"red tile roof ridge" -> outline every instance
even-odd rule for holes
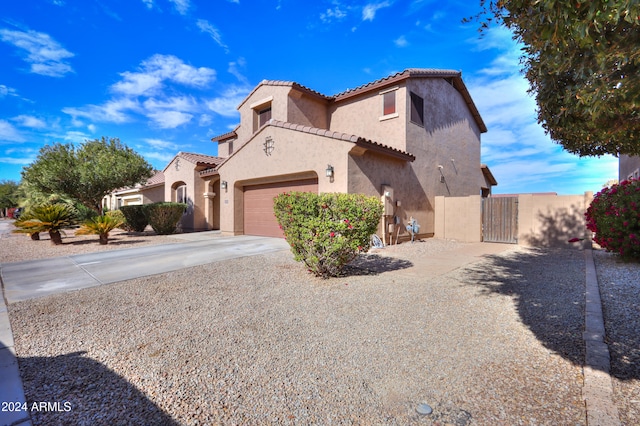
[[[176,155],[187,160],[193,163],[198,164],[216,165],[220,163],[224,158],[204,154],[185,152],[181,151]]]

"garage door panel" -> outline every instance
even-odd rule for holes
[[[305,180],[283,182],[249,186],[244,187],[244,234],[277,237],[281,238],[284,236],[279,227],[273,211],[273,198],[284,192],[289,192],[293,191],[318,193],[318,183],[317,179],[307,179]]]

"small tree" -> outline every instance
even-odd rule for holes
[[[57,245],[62,244],[62,236],[63,230],[76,224],[76,218],[73,208],[65,204],[48,204],[32,208],[29,213],[29,218],[15,223],[19,228],[13,231],[19,233],[26,233],[30,234],[44,232],[49,233],[52,244]]]
[[[152,175],[153,169],[141,156],[115,138],[104,138],[84,142],[78,149],[71,144],[57,144],[44,146],[35,162],[23,169],[22,176],[27,188],[34,192],[47,195],[54,194],[66,195],[102,215],[102,198],[118,188],[144,183]]]
[[[0,183],[0,216],[4,216],[5,210],[9,208],[18,207],[19,195],[19,187],[17,182],[10,180],[2,180]]]
[[[104,245],[108,244],[109,232],[117,228],[124,222],[113,215],[101,215],[88,220],[76,231],[76,235],[99,235],[99,244]]]
[[[279,194],[274,200],[274,212],[287,241],[290,245],[296,261],[302,261],[313,274],[326,278],[339,275],[345,266],[356,257],[359,251],[367,251],[370,247],[371,235],[375,233],[382,214],[382,207],[379,199],[358,194],[318,194],[299,192]]]
[[[594,241],[607,250],[618,254],[623,258],[640,260],[640,180],[626,180],[605,189],[596,194],[585,215],[588,229],[595,233]]]

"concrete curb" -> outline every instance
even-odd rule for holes
[[[605,341],[605,330],[600,293],[592,250],[587,248],[585,254],[586,293],[585,316],[585,330],[583,334],[585,345],[585,364],[583,369],[584,381],[582,393],[586,408],[588,425],[620,425],[619,414],[616,406],[613,402],[613,388],[610,373],[610,357],[609,348]]]
[[[4,298],[4,288],[2,285],[2,298],[0,298],[0,404],[5,403],[10,403],[13,405],[5,407],[11,411],[0,411],[0,425],[7,426],[31,426],[29,410],[21,410],[27,405],[14,347],[14,342],[8,314],[8,310]]]

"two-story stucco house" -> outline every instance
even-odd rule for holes
[[[282,236],[272,210],[273,197],[283,191],[343,192],[379,196],[385,205],[385,216],[379,230],[381,234],[388,233],[394,224],[406,237],[405,226],[412,217],[419,221],[421,236],[434,234],[434,205],[436,196],[489,195],[496,182],[488,167],[480,163],[481,137],[486,128],[457,70],[409,69],[333,96],[324,95],[294,82],[264,80],[239,104],[240,124],[232,131],[211,139],[218,144],[218,157],[181,152],[147,185],[132,189],[135,194],[122,190],[112,202],[113,206],[133,202],[155,201],[164,191],[163,200],[186,202],[189,206],[180,226],[184,231],[218,229],[227,234]]]
[[[488,168],[480,163],[481,135],[487,130],[458,71],[426,69],[410,69],[332,96],[324,95],[294,82],[264,80],[239,104],[240,124],[232,131],[213,138],[218,145],[218,159],[209,167],[198,167],[195,180],[173,182],[171,165],[164,170],[166,199],[179,199],[178,191],[186,191],[193,196],[193,216],[190,220],[193,229],[219,229],[226,234],[282,236],[272,210],[272,198],[280,192],[297,190],[319,192],[361,193],[381,197],[385,205],[385,220],[380,229],[388,232],[391,224],[398,224],[403,231],[411,216],[421,225],[420,234],[427,235],[434,233],[434,204],[436,196],[489,195],[496,182]]]

